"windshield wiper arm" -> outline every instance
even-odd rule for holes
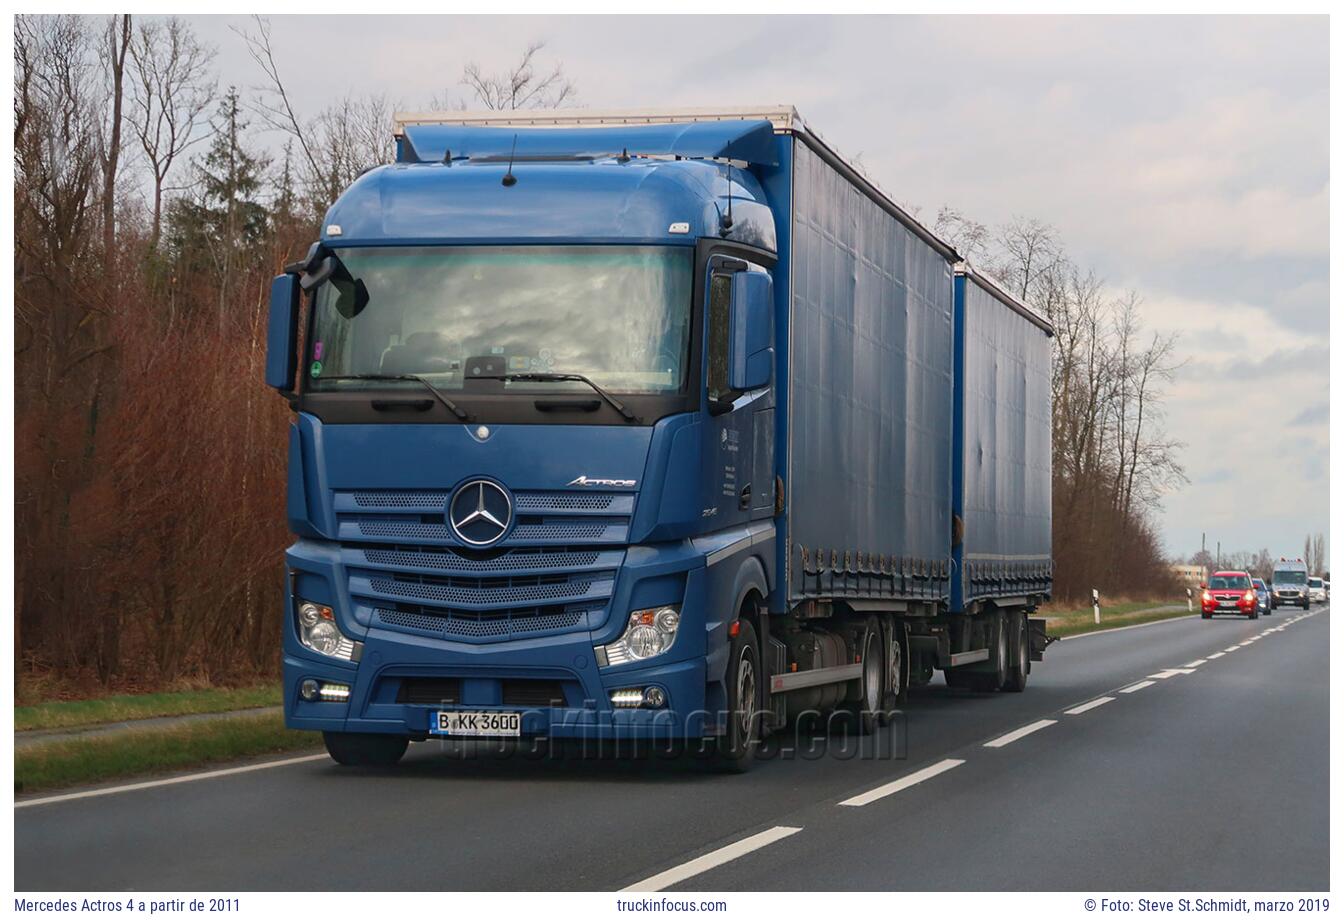
[[[359,380],[382,381],[396,381],[401,380],[418,382],[429,391],[451,412],[461,421],[468,421],[470,416],[439,389],[422,376],[415,374],[353,374],[351,375],[338,375],[320,378],[324,380]]]
[[[516,381],[548,382],[569,381],[581,382],[587,385],[599,396],[610,405],[628,421],[635,422],[640,421],[628,408],[610,393],[583,374],[570,372],[562,373],[538,372],[521,372],[490,375],[476,375],[466,378],[472,380],[497,380],[505,382]]]

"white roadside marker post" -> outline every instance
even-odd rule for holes
[[[1191,588],[1187,586],[1186,590],[1187,598],[1187,612],[1193,612],[1193,592]]]
[[[1100,625],[1101,622],[1100,615],[1099,591],[1095,587],[1092,591],[1092,603],[1094,615],[1094,621],[1095,625]]]

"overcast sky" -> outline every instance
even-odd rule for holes
[[[1115,290],[1140,291],[1149,328],[1180,332],[1184,367],[1168,393],[1166,425],[1186,445],[1182,457],[1190,483],[1164,499],[1160,525],[1168,552],[1184,556],[1198,549],[1204,531],[1209,545],[1299,555],[1307,531],[1328,532],[1328,28],[1326,18],[780,17],[274,17],[273,40],[296,107],[310,114],[345,93],[382,92],[405,108],[423,108],[433,94],[462,95],[458,80],[466,61],[499,70],[531,40],[546,40],[543,62],[561,61],[578,88],[578,103],[592,108],[790,103],[842,153],[856,155],[881,185],[930,221],[944,203],[990,226],[1022,214],[1053,224],[1076,261],[1095,268]],[[230,25],[249,26],[241,17],[193,17],[198,34],[217,45],[221,81],[249,88],[260,77]]]

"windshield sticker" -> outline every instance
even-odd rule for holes
[[[317,341],[314,346],[313,356],[315,360],[320,360],[323,355],[323,341]]]
[[[313,361],[310,370],[310,376],[315,378],[320,376],[322,371],[322,361]]]

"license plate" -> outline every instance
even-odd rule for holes
[[[1237,606],[1236,601],[1234,600],[1220,600],[1219,605],[1221,607],[1233,607]]]
[[[433,735],[462,736],[511,737],[520,735],[521,712],[483,711],[437,711],[431,713],[429,733]]]

